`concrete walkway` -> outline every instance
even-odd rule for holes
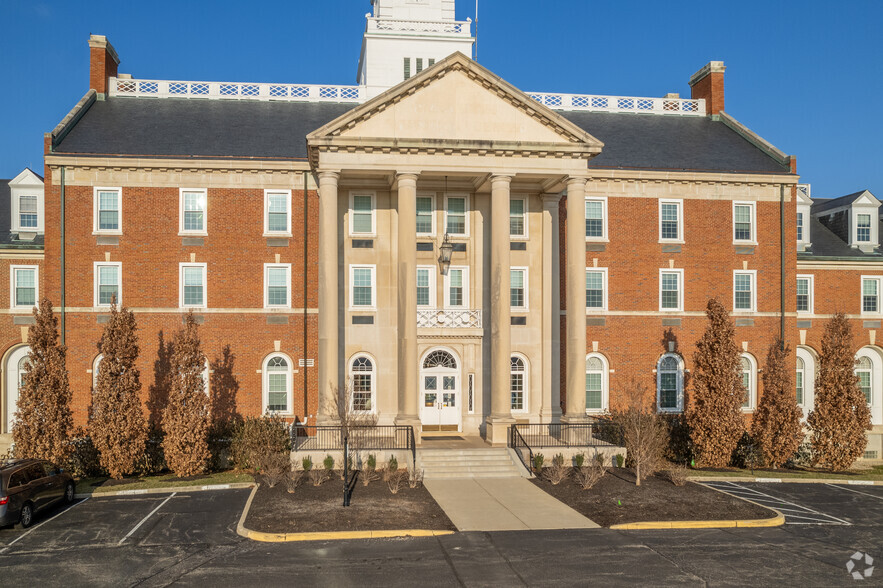
[[[424,485],[454,524],[461,531],[493,531],[592,528],[599,528],[597,524],[538,488],[529,480],[519,477],[501,478],[474,478],[425,480]]]

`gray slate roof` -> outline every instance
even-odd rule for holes
[[[59,153],[139,156],[267,158],[306,159],[306,134],[341,116],[356,105],[350,104],[130,98],[118,97],[96,102],[53,151]],[[708,118],[602,113],[560,112],[565,117],[605,143],[602,154],[590,161],[589,167],[775,173],[789,172],[781,165],[722,123]]]
[[[866,192],[866,190],[861,190],[851,194],[836,198],[812,198],[813,202],[811,210],[813,214],[817,214],[829,210],[843,206],[847,206],[853,203],[860,196]]]
[[[11,233],[11,190],[9,185],[10,179],[0,179],[0,247],[11,248],[34,249],[42,249],[44,245],[44,235],[38,235],[32,240],[22,241],[17,239],[17,233]]]

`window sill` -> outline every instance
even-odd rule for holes
[[[660,313],[671,314],[682,313],[684,312],[683,308],[671,309],[666,309],[660,308],[659,311]]]
[[[372,232],[370,233],[349,233],[348,238],[353,239],[377,238],[377,232]]]
[[[264,238],[292,238],[292,233],[288,232],[289,233],[281,232],[265,232],[263,235]]]
[[[525,235],[510,235],[510,241],[529,241],[529,236]]]
[[[202,310],[206,310],[208,307],[205,305],[201,306],[180,306],[179,309],[181,311]]]
[[[265,305],[263,309],[269,312],[282,312],[291,311],[291,305],[279,306],[270,306]]]
[[[208,236],[207,232],[186,232],[180,231],[178,234],[179,237],[206,237]]]
[[[755,246],[755,247],[759,244],[755,241],[740,241],[734,240],[733,242],[733,246]]]
[[[373,314],[377,312],[377,307],[350,307],[346,310],[351,313],[358,313]]]
[[[659,244],[678,244],[682,245],[686,242],[682,239],[659,239]]]
[[[37,308],[34,306],[32,307],[10,307],[10,314],[32,314],[33,308]]]
[[[93,231],[93,236],[122,236],[122,231]]]
[[[588,243],[609,243],[609,239],[605,237],[586,237],[585,240]]]

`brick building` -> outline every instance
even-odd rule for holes
[[[824,320],[838,309],[851,314],[870,368],[861,367],[877,427],[869,451],[878,451],[883,423],[883,358],[874,340],[881,316],[877,198],[865,193],[827,203],[812,200],[798,180],[795,162],[724,111],[724,64],[713,60],[691,77],[692,97],[645,98],[522,92],[466,57],[472,48],[471,23],[454,20],[452,0],[376,0],[364,34],[357,87],[141,80],[118,72],[119,57],[104,36],[90,37],[90,90],[46,140],[46,255],[42,289],[63,311],[76,421],[85,423],[100,334],[111,295],[135,311],[139,322],[144,401],[155,412],[154,384],[163,378],[163,347],[190,309],[199,317],[214,411],[254,415],[270,410],[309,424],[332,422],[334,390],[350,389],[352,409],[376,414],[380,424],[405,423],[422,430],[457,430],[501,444],[512,422],[577,422],[606,409],[633,376],[656,390],[660,411],[683,411],[695,343],[705,328],[705,302],[716,295],[732,310],[745,370],[747,420],[762,394],[758,372],[770,344],[780,331],[796,350],[802,404],[811,407],[814,360]]]

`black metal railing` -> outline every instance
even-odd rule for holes
[[[531,470],[533,459],[533,450],[537,448],[593,448],[622,446],[623,440],[621,428],[616,424],[603,420],[597,420],[589,423],[514,424],[510,428],[510,447],[514,449],[523,463],[525,451],[531,461],[524,466]]]
[[[525,468],[530,472],[532,471],[533,459],[533,453],[531,447],[528,445],[516,426],[512,426],[510,429],[510,438],[509,445],[514,451]]]
[[[405,450],[410,452],[413,465],[416,457],[416,445],[413,427],[406,425],[383,425],[343,426],[310,426],[297,424],[291,427],[291,445],[293,451],[315,450],[320,451],[344,451],[344,439],[348,441],[349,451],[374,450]]]

